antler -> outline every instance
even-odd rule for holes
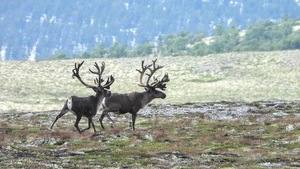
[[[75,62],[75,67],[72,71],[73,73],[72,78],[74,78],[74,76],[77,77],[80,82],[84,85],[89,88],[93,88],[96,86],[89,85],[84,82],[81,78],[79,74],[79,70],[82,65],[83,65],[84,61],[82,61],[82,62],[78,64],[76,63]]]
[[[83,60],[83,62],[77,65],[75,62],[75,68],[73,70],[73,76],[72,76],[74,79],[74,76],[77,77],[80,82],[84,85],[89,88],[95,88],[100,87],[104,88],[109,89],[111,84],[113,84],[114,80],[113,76],[108,77],[108,78],[104,86],[101,85],[101,84],[104,80],[102,79],[102,75],[105,69],[105,64],[103,61],[100,69],[98,65],[95,61],[94,67],[95,66],[97,70],[98,71],[92,71],[90,68],[89,71],[93,74],[99,75],[98,76],[98,78],[95,78],[94,81],[97,86],[94,86],[86,84],[81,78],[79,74],[79,70],[82,65],[84,62]]]
[[[166,73],[162,79],[159,81],[156,77],[155,80],[156,81],[151,84],[154,88],[160,88],[161,90],[165,90],[166,88],[166,84],[165,83],[169,81],[170,81],[168,74]]]
[[[160,88],[161,90],[165,90],[166,86],[165,82],[171,81],[166,73],[163,78],[160,80],[153,76],[156,71],[164,67],[165,66],[161,66],[157,65],[156,67],[156,63],[157,59],[152,61],[153,63],[147,66],[144,66],[144,61],[142,61],[142,70],[138,70],[137,68],[138,73],[139,71],[141,75],[140,78],[140,82],[139,86],[149,88]],[[151,72],[146,74],[148,77],[146,84],[145,84],[142,82],[143,76],[145,73],[147,69]],[[153,77],[154,80],[155,81],[150,84],[149,85],[150,79]],[[153,66],[153,68],[150,67]]]
[[[102,75],[105,68],[105,64],[104,62],[100,63],[102,64],[101,69],[99,67],[97,63],[95,62],[94,66],[96,67],[97,71],[98,72],[94,71],[93,72],[90,68],[89,71],[92,73],[98,75],[98,78],[95,78],[94,81],[97,86],[101,86],[101,84],[104,80],[102,79]]]
[[[106,82],[103,87],[103,88],[110,89],[110,87],[114,82],[115,80],[113,76],[111,75],[112,76],[108,77]]]
[[[137,84],[141,87],[148,87],[148,84],[144,84],[143,81],[143,77],[147,69],[153,65],[145,65],[144,67],[144,61],[143,59],[141,66],[142,66],[142,70],[135,69],[141,74],[140,79],[140,84]]]
[[[97,87],[102,87],[108,89],[110,88],[110,85],[112,85],[115,79],[114,79],[112,75],[106,79],[108,80],[106,82],[103,87],[101,84],[101,83],[105,81],[102,79],[102,75],[105,69],[105,63],[103,62],[101,63],[102,65],[100,69],[98,65],[95,61],[94,67],[95,66],[97,70],[97,73],[96,71],[92,71],[90,68],[89,70],[91,73],[99,75],[98,76],[98,78],[94,79],[94,82],[99,86]]]
[[[148,69],[150,70],[150,74],[146,74],[148,77],[147,81],[147,85],[153,87],[153,86],[149,84],[151,78],[156,71],[164,67],[162,66],[157,66],[157,68],[155,64],[157,60],[158,59],[151,61],[153,62],[152,66],[153,64],[153,69],[152,69],[149,67]],[[154,76],[154,81],[156,79]]]

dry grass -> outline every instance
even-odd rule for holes
[[[168,72],[171,80],[167,85],[167,98],[164,100],[155,100],[152,102],[161,103],[176,103],[195,102],[218,101],[226,100],[231,101],[246,101],[269,100],[279,99],[286,100],[295,100],[300,98],[300,76],[300,64],[299,60],[300,50],[293,51],[263,52],[235,53],[212,55],[202,57],[166,57],[158,58],[158,64],[166,65],[160,75],[164,72]],[[86,96],[94,94],[91,90],[84,87],[75,79],[71,78],[73,66],[75,62],[80,62],[83,60],[62,60],[56,61],[23,62],[13,61],[0,62],[0,80],[2,83],[0,86],[1,93],[0,98],[0,112],[5,113],[12,113],[26,111],[34,111],[57,110],[61,108],[66,98],[71,95]],[[153,58],[122,58],[120,59],[87,59],[81,70],[83,79],[89,83],[93,83],[93,77],[88,71],[89,68],[93,68],[93,62],[97,62],[106,61],[106,67],[105,76],[112,75],[117,79],[110,90],[121,93],[133,91],[144,91],[138,85],[138,72],[134,70],[140,67],[141,60],[145,60],[149,63]]]

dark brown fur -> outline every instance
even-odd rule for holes
[[[97,85],[98,86],[94,86],[86,84],[81,78],[79,74],[79,70],[82,65],[85,62],[83,62],[79,64],[75,64],[75,68],[73,70],[73,76],[77,77],[80,82],[85,86],[89,88],[93,89],[96,94],[95,96],[83,97],[72,96],[68,98],[63,107],[61,111],[54,121],[50,128],[51,129],[59,118],[60,118],[65,114],[70,111],[74,113],[75,116],[76,114],[76,120],[74,124],[75,128],[80,132],[90,129],[91,125],[92,125],[95,133],[96,131],[95,126],[92,119],[96,114],[104,98],[104,97],[108,97],[112,94],[107,90],[109,89],[111,84],[114,82],[114,78],[111,76],[107,80],[106,82],[102,87],[101,82],[102,84],[103,80],[101,77],[103,72],[105,68],[105,66],[104,62],[102,62],[101,70],[96,62],[94,66],[95,66],[97,70],[97,71],[89,71],[93,74],[95,74],[99,76],[94,81]],[[88,126],[86,129],[80,130],[78,125],[82,117],[83,116],[84,116],[88,118]]]
[[[160,98],[164,99],[166,96],[166,94],[156,89],[165,90],[166,86],[166,82],[170,80],[167,74],[160,80],[153,76],[156,71],[164,67],[156,65],[156,60],[154,60],[151,65],[145,65],[143,60],[141,65],[142,69],[140,70],[136,69],[140,74],[140,82],[139,86],[144,88],[147,90],[144,92],[135,92],[124,94],[119,94],[115,93],[105,99],[103,105],[103,111],[99,120],[102,128],[105,129],[102,122],[105,115],[113,124],[114,122],[110,117],[108,113],[112,112],[120,114],[130,113],[132,116],[132,129],[135,130],[135,122],[138,111],[146,105],[156,98]],[[148,76],[146,84],[143,81],[143,77],[144,75]],[[154,81],[150,85],[150,79],[153,77]]]

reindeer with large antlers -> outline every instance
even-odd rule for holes
[[[110,97],[105,98],[102,104],[103,108],[103,111],[99,120],[102,128],[105,129],[102,122],[105,115],[112,123],[113,128],[114,121],[110,117],[108,113],[113,112],[119,114],[123,114],[130,113],[132,116],[132,129],[135,130],[135,122],[138,111],[146,105],[156,98],[160,98],[164,99],[166,96],[166,94],[156,89],[166,90],[166,84],[170,79],[166,73],[161,80],[159,80],[153,76],[155,72],[164,66],[156,66],[156,60],[154,60],[152,64],[148,65],[144,65],[144,61],[142,61],[142,70],[137,70],[140,74],[140,82],[139,86],[145,88],[146,92],[135,92],[124,94],[112,93]],[[144,75],[148,76],[146,83],[147,84],[143,83],[143,77]],[[150,83],[151,78],[153,78],[153,82]]]
[[[75,67],[73,70],[73,78],[75,77],[85,86],[92,89],[96,92],[95,96],[84,97],[72,96],[67,99],[60,113],[56,118],[50,128],[51,129],[58,119],[68,112],[71,111],[75,116],[76,114],[76,120],[74,125],[79,132],[82,132],[91,128],[91,124],[93,128],[95,133],[96,133],[95,125],[94,124],[92,120],[92,119],[96,114],[99,109],[104,98],[104,97],[108,97],[112,94],[110,93],[112,92],[108,91],[111,85],[113,84],[114,80],[113,76],[108,77],[106,82],[103,86],[101,83],[105,80],[102,79],[102,75],[104,71],[105,67],[105,63],[103,61],[100,69],[98,65],[95,61],[95,67],[98,71],[92,71],[90,68],[89,71],[93,74],[99,75],[98,76],[94,81],[97,86],[90,85],[85,83],[80,76],[79,73],[80,68],[84,62],[83,60],[83,62],[78,64],[78,66],[75,62]],[[80,130],[78,125],[82,117],[83,116],[84,116],[88,118],[88,126],[86,129]]]

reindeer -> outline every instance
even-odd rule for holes
[[[142,61],[142,70],[135,69],[140,73],[140,82],[139,86],[144,87],[146,91],[142,92],[133,92],[124,94],[112,93],[110,97],[106,97],[103,101],[102,105],[103,111],[99,120],[102,128],[104,128],[102,121],[105,116],[112,122],[111,127],[113,127],[114,121],[110,117],[108,113],[113,112],[117,114],[123,114],[130,113],[132,117],[132,129],[135,130],[135,121],[137,116],[137,112],[154,99],[159,98],[163,99],[166,98],[166,94],[156,89],[166,90],[166,84],[170,79],[166,73],[161,80],[159,80],[153,76],[155,72],[164,66],[156,66],[156,60],[152,60],[153,63],[149,65],[144,65],[144,61]],[[143,76],[147,70],[150,72],[145,75],[148,76],[146,84],[143,83]],[[154,82],[150,83],[150,79],[153,77]]]
[[[73,73],[72,77],[74,78],[75,77],[85,86],[92,89],[96,92],[95,96],[82,97],[74,96],[68,97],[60,113],[56,118],[50,128],[50,130],[51,130],[53,126],[59,118],[60,118],[65,114],[70,111],[76,116],[76,120],[74,125],[78,131],[80,133],[91,128],[91,124],[93,128],[95,133],[96,133],[95,125],[94,124],[92,119],[96,114],[99,109],[104,98],[104,97],[108,97],[112,94],[108,90],[112,84],[113,84],[114,80],[113,76],[108,77],[106,82],[102,87],[101,83],[105,80],[102,79],[102,75],[105,68],[105,64],[103,61],[100,69],[96,61],[94,65],[96,67],[97,71],[92,71],[90,68],[89,71],[93,74],[99,75],[98,76],[98,78],[95,78],[94,81],[97,86],[90,85],[85,83],[81,78],[79,74],[79,70],[82,65],[84,61],[83,62],[77,65],[75,62],[75,67],[72,71]],[[88,118],[88,126],[86,129],[80,130],[78,126],[78,125],[82,117],[83,116],[84,116]]]

